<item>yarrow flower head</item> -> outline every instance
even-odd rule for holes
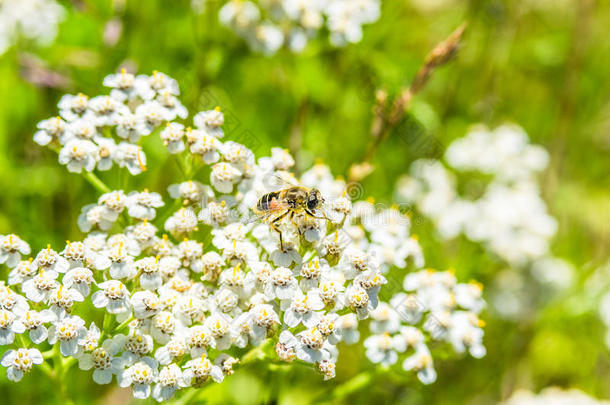
[[[48,45],[55,39],[58,30],[58,26],[64,18],[65,14],[64,8],[54,0],[3,0],[0,4],[0,56],[21,37],[34,42],[40,45]]]
[[[358,43],[363,37],[363,25],[374,23],[380,16],[380,0],[361,0],[353,1],[339,0],[317,1],[304,1],[284,0],[272,3],[261,1],[244,1],[230,0],[222,7],[219,13],[219,18],[221,22],[247,41],[251,49],[268,54],[273,54],[284,46],[297,53],[302,51],[310,40],[319,32],[323,30],[328,30],[330,43],[334,46],[343,46],[349,43]]]
[[[350,201],[345,181],[334,177],[327,166],[318,163],[299,178],[289,173],[295,161],[285,149],[273,149],[270,157],[257,157],[246,146],[232,141],[221,142],[224,117],[220,108],[195,114],[192,125],[172,121],[187,116],[180,107],[177,81],[159,72],[146,76],[120,72],[104,79],[111,95],[90,99],[81,95],[66,97],[60,102],[60,114],[66,125],[43,125],[49,129],[46,144],[61,149],[70,142],[90,142],[98,151],[81,161],[87,171],[90,157],[99,166],[100,133],[115,133],[137,153],[127,160],[120,142],[112,159],[120,170],[144,169],[144,153],[136,142],[139,137],[158,134],[174,159],[189,160],[196,170],[209,176],[176,180],[163,195],[151,190],[107,190],[82,211],[77,224],[86,235],[82,241],[68,241],[62,251],[48,246],[29,259],[30,247],[15,236],[3,237],[0,255],[10,270],[9,287],[0,288],[0,343],[14,344],[16,336],[27,333],[34,345],[45,341],[58,347],[62,356],[76,358],[81,369],[91,370],[95,383],[109,384],[115,375],[119,386],[132,388],[135,397],[165,401],[181,389],[222,382],[241,362],[263,354],[310,367],[327,379],[336,376],[340,342],[355,344],[363,337],[367,355],[373,362],[414,371],[425,384],[436,379],[428,340],[446,341],[459,353],[467,351],[477,358],[483,355],[481,323],[477,316],[484,306],[478,284],[459,284],[451,273],[409,272],[402,290],[387,303],[381,299],[383,289],[393,271],[405,271],[408,265],[420,270],[424,257],[416,238],[410,234],[410,220],[394,207],[379,209],[366,201]],[[41,360],[36,349],[21,349],[21,358],[10,350],[1,363],[15,380]],[[292,182],[297,197],[268,189],[271,177]],[[371,333],[361,334],[357,327],[363,319],[370,319]],[[72,123],[88,119],[76,135]],[[290,199],[305,195],[302,204]]]

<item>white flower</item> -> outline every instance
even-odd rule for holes
[[[33,262],[33,264],[37,269],[41,270],[54,272],[61,273],[65,273],[69,269],[70,265],[68,261],[48,246],[47,248],[40,251],[37,255]]]
[[[222,128],[221,128],[224,123],[224,114],[221,112],[219,106],[213,110],[203,111],[198,113],[194,116],[193,121],[196,127],[200,129],[204,129],[207,135],[209,135],[215,138],[222,138],[224,135]]]
[[[40,344],[48,338],[48,330],[44,324],[55,320],[56,316],[49,310],[46,309],[39,312],[34,310],[28,311],[19,318],[29,333],[29,337],[34,344]]]
[[[96,348],[90,353],[83,353],[79,358],[79,368],[83,370],[88,370],[94,367],[93,376],[94,382],[102,385],[110,383],[113,375],[119,376],[123,371],[123,359],[115,356],[122,348],[124,344],[124,338],[121,334],[111,339],[107,339],[103,342],[102,347]]]
[[[144,356],[152,352],[154,345],[153,338],[149,335],[144,333],[140,330],[136,328],[131,328],[129,333],[125,341],[123,350],[125,350],[121,356],[125,364],[130,366],[135,364],[137,362]],[[140,323],[136,321],[136,326]]]
[[[243,145],[239,143],[231,141],[228,141],[222,145],[221,152],[224,161],[228,162],[243,173],[244,175],[252,173],[252,168],[255,164],[254,153]]]
[[[79,346],[86,352],[90,352],[98,348],[99,344],[99,340],[101,336],[101,332],[99,328],[95,324],[94,322],[91,322],[89,329],[84,339],[79,342]]]
[[[137,143],[141,136],[141,134],[138,130],[138,117],[134,114],[129,111],[124,111],[119,115],[117,119],[116,132],[119,137],[127,140],[133,144]]]
[[[95,226],[99,227],[100,230],[105,231],[111,229],[118,216],[116,212],[109,211],[104,207],[94,204],[90,204],[83,207],[77,223],[81,231],[88,232]]]
[[[185,147],[183,138],[185,134],[184,129],[184,125],[177,123],[168,123],[166,127],[161,131],[160,136],[163,141],[164,145],[168,148],[169,153],[175,154],[183,151]]]
[[[370,328],[373,333],[379,334],[386,332],[392,334],[398,331],[401,323],[401,319],[398,313],[394,309],[393,304],[387,305],[389,304],[381,302],[371,313],[372,322],[370,323]]]
[[[284,322],[287,326],[292,328],[295,327],[301,323],[308,328],[312,328],[317,325],[321,318],[321,313],[315,312],[324,309],[324,304],[320,298],[317,290],[309,290],[305,296],[300,290],[296,290],[296,294],[290,299],[282,302],[282,307],[285,311],[284,316]]]
[[[366,348],[366,355],[371,362],[380,364],[386,367],[388,367],[396,363],[398,359],[398,352],[402,352],[406,349],[404,340],[399,336],[392,337],[388,332],[378,335],[373,335],[364,340],[364,345]]]
[[[105,77],[103,81],[103,85],[114,89],[111,92],[111,96],[121,102],[127,99],[131,99],[135,94],[135,78],[133,74],[129,73],[124,69],[121,69],[121,73],[111,74]]]
[[[177,81],[174,79],[161,72],[156,71],[155,70],[151,76],[141,75],[137,75],[135,85],[140,96],[141,97],[146,100],[151,99],[155,94],[161,94],[165,92],[175,95],[179,95],[179,89]]]
[[[405,359],[402,365],[403,369],[407,371],[412,370],[416,371],[418,379],[424,384],[432,384],[436,379],[437,375],[433,365],[432,358],[428,349],[425,345],[422,344],[416,348],[415,353]]]
[[[285,344],[288,347],[294,347],[295,349],[297,358],[308,363],[316,363],[321,361],[329,356],[329,352],[324,347],[325,340],[323,335],[315,328],[305,330],[294,336],[288,331],[283,331],[280,337],[280,342]]]
[[[293,275],[293,271],[285,267],[277,267],[271,274],[268,282],[265,287],[265,294],[270,301],[278,297],[281,300],[289,300],[296,294],[297,286],[297,281]]]
[[[162,368],[158,377],[158,382],[153,389],[153,398],[159,402],[165,401],[172,397],[176,390],[188,386],[184,380],[182,370],[175,364],[171,364]]]
[[[69,270],[63,278],[62,281],[64,283],[64,287],[69,289],[73,289],[80,294],[81,297],[87,297],[90,292],[90,286],[94,280],[92,271],[87,268],[83,267],[76,267],[76,268]]]
[[[185,365],[185,369],[183,375],[183,377],[187,385],[192,385],[193,380],[206,382],[211,377],[216,382],[222,382],[224,376],[220,367],[212,364],[204,353],[201,357],[188,361]]]
[[[180,269],[181,265],[180,261],[177,257],[173,256],[166,256],[159,259],[158,268],[159,271],[163,276],[166,279],[170,278],[176,275],[176,272]]]
[[[274,326],[279,323],[279,317],[272,306],[268,304],[256,304],[250,311],[253,318],[253,335],[251,336],[257,345],[264,338],[269,330]]]
[[[400,318],[400,320],[408,324],[415,324],[420,321],[424,313],[428,308],[425,307],[423,303],[418,300],[418,296],[414,294],[396,293],[390,301],[390,305],[396,312]]]
[[[327,274],[330,270],[330,268],[327,261],[323,259],[317,259],[317,258],[304,263],[301,267],[299,275],[301,276],[299,283],[300,286],[303,291],[309,291],[310,289],[318,287],[320,279]]]
[[[98,270],[102,270],[108,268],[110,265],[110,260],[106,257],[104,253],[99,253],[90,248],[83,242],[73,242],[67,241],[66,246],[60,254],[68,260],[72,269],[79,267],[84,267],[86,266]],[[66,285],[66,279],[62,280]]]
[[[79,173],[84,169],[90,173],[95,168],[98,154],[98,149],[96,145],[90,141],[76,139],[72,139],[66,143],[59,153],[59,163],[67,166],[67,167],[70,172]]]
[[[20,316],[26,312],[29,308],[29,304],[27,300],[22,296],[14,292],[9,288],[2,285],[0,288],[0,308],[5,309],[11,311],[17,315]]]
[[[198,223],[197,216],[194,211],[191,207],[182,207],[176,212],[171,216],[169,217],[165,223],[164,228],[169,232],[177,234],[183,234],[191,232],[197,230],[197,225]]]
[[[159,343],[164,344],[170,341],[173,335],[181,335],[186,329],[181,322],[178,322],[177,318],[170,312],[164,311],[158,312],[158,308],[156,313],[152,318],[150,325],[150,332],[154,340]],[[167,364],[166,362],[161,364]],[[155,358],[157,358],[155,354]]]
[[[208,199],[213,197],[213,193],[210,187],[199,182],[190,180],[177,184],[173,184],[168,187],[168,192],[173,199],[181,198],[189,202],[196,203],[202,203],[203,206]]]
[[[178,117],[184,119],[186,119],[188,115],[188,111],[176,96],[172,92],[168,90],[164,90],[157,96],[156,100],[165,108],[168,120],[172,120]]]
[[[164,346],[158,348],[155,353],[155,359],[159,361],[160,364],[165,365],[172,363],[175,359],[179,359],[186,355],[189,351],[189,346],[186,340],[186,338],[180,335],[176,335],[169,339]]]
[[[132,192],[127,195],[127,201],[128,215],[134,218],[151,220],[154,219],[156,214],[155,209],[163,206],[164,204],[159,193],[145,191],[139,192]]]
[[[37,272],[37,268],[34,266],[32,266],[32,259],[28,260],[21,261],[9,272],[8,279],[8,284],[10,285],[21,284],[25,281],[35,276]]]
[[[336,363],[333,361],[329,359],[323,359],[322,361],[318,363],[318,369],[324,376],[324,381],[328,380],[329,379],[335,378],[336,374]]]
[[[177,317],[181,321],[186,325],[191,325],[195,321],[200,321],[205,311],[205,304],[202,300],[195,296],[188,296],[184,295],[179,297],[178,298],[176,304],[174,305],[173,312]]]
[[[186,132],[187,144],[188,142],[190,152],[196,155],[199,155],[205,164],[209,164],[216,163],[220,158],[219,150],[221,149],[222,143],[214,136],[209,134],[205,131],[195,129],[187,128]],[[221,131],[223,129],[217,128]]]
[[[146,163],[146,157],[140,146],[126,142],[120,142],[117,147],[114,158],[120,168],[127,167],[128,171],[133,175],[139,174],[147,170]]]
[[[10,350],[5,353],[0,362],[2,366],[7,368],[7,378],[12,381],[16,382],[20,381],[24,374],[30,371],[33,365],[38,365],[43,363],[43,357],[39,350],[34,348],[30,349],[22,348],[15,350]]]
[[[27,299],[34,302],[40,302],[47,301],[55,289],[59,287],[59,283],[55,280],[58,274],[54,271],[44,271],[22,283],[22,291],[26,296]]]
[[[70,312],[75,301],[76,302],[84,301],[84,297],[77,291],[69,288],[65,288],[60,285],[49,297],[47,304],[50,305],[50,310],[54,312],[58,318],[62,318],[65,314]]]
[[[348,287],[345,293],[345,305],[349,307],[356,312],[359,320],[366,319],[369,315],[370,311],[373,309],[370,302],[369,296],[366,290],[358,285],[353,285]]]
[[[297,250],[295,246],[294,247],[290,241],[284,241],[284,249],[277,249],[271,253],[271,259],[275,265],[285,267],[291,266],[293,262],[298,265],[302,264],[302,259]]]
[[[475,313],[480,313],[485,306],[485,302],[482,297],[482,284],[471,282],[473,283],[461,283],[456,285],[453,290],[455,297],[456,304],[463,308],[471,311]]]
[[[122,242],[112,247],[108,253],[108,257],[111,262],[109,271],[112,278],[116,279],[131,278],[136,274],[136,269],[133,258],[129,253],[128,247]]]
[[[228,163],[221,162],[223,163],[218,163],[212,166],[212,171],[210,179],[212,186],[218,191],[222,193],[231,193],[233,189],[233,184],[238,181],[242,174],[238,169]]]
[[[16,235],[12,234],[0,236],[0,264],[4,263],[9,267],[15,267],[19,262],[21,258],[21,255],[29,255],[31,251],[28,244]]]
[[[119,280],[109,280],[99,284],[100,291],[97,291],[92,295],[91,300],[93,304],[96,308],[106,308],[109,313],[114,314],[118,314],[128,312],[131,310],[131,306],[129,292],[125,286]]]
[[[20,334],[25,331],[25,327],[23,323],[17,317],[14,313],[5,309],[0,309],[0,345],[9,345],[13,343],[15,337],[15,333]]]
[[[156,234],[158,230],[154,225],[150,223],[146,219],[141,222],[137,223],[136,225],[127,227],[126,232],[130,238],[134,239],[139,245],[142,250],[152,246],[157,240]]]
[[[78,350],[78,343],[86,338],[87,330],[85,327],[85,321],[81,318],[72,314],[71,316],[67,316],[53,323],[48,330],[48,340],[50,344],[55,344],[56,340],[60,342],[60,351],[63,356],[74,356]]]
[[[346,279],[350,280],[354,278],[362,272],[369,269],[369,264],[370,258],[365,252],[353,246],[349,246],[343,253],[339,262],[338,267],[344,274]]]
[[[154,292],[150,291],[138,291],[133,294],[131,298],[131,304],[133,308],[134,312],[134,316],[138,319],[142,319],[150,317],[154,315],[159,312],[162,306],[159,298]]]
[[[294,159],[288,150],[280,148],[272,148],[271,151],[271,158],[270,158],[275,170],[289,170],[295,163]]]
[[[69,141],[74,139],[81,140],[91,141],[95,138],[98,133],[95,123],[92,119],[88,118],[78,119],[69,123],[67,126],[66,132],[63,137],[59,139],[60,143],[64,145]]]
[[[208,225],[215,227],[226,223],[228,219],[229,215],[229,206],[227,206],[226,202],[227,201],[223,200],[219,202],[211,201],[199,212],[198,217],[199,220]]]
[[[37,124],[38,131],[34,135],[33,139],[38,145],[45,146],[53,142],[57,141],[65,136],[65,132],[67,128],[66,122],[62,118],[58,116],[59,117],[50,118],[42,121]]]
[[[217,350],[226,350],[231,346],[232,342],[232,337],[230,332],[231,318],[226,315],[219,313],[214,313],[206,319],[204,324],[211,333],[214,338],[216,342],[215,345]]]
[[[375,270],[368,270],[358,275],[354,280],[354,284],[358,284],[365,289],[369,297],[369,300],[372,308],[376,308],[378,304],[378,294],[382,285],[387,283],[387,281],[383,275],[379,271]]]
[[[58,104],[60,114],[65,120],[70,122],[80,118],[88,111],[88,106],[89,98],[85,95],[81,93],[75,95],[71,95],[67,94],[62,96]]]
[[[340,336],[341,340],[347,344],[354,344],[360,340],[360,334],[358,330],[358,317],[354,314],[350,313],[342,316],[338,319],[337,324],[337,334]]]
[[[139,278],[140,284],[144,289],[149,290],[155,290],[161,286],[163,281],[161,276],[159,272],[159,258],[151,257],[146,257],[135,262],[135,266],[141,273]]]
[[[137,119],[136,130],[141,135],[148,135],[158,127],[165,121],[169,121],[171,118],[166,109],[157,101],[147,101],[137,107],[135,112]]]
[[[157,380],[158,374],[158,365],[157,361],[149,357],[142,357],[138,362],[125,370],[120,375],[116,375],[119,381],[119,386],[124,387],[132,386],[134,397],[138,399],[144,399],[149,397],[151,392],[151,385]]]
[[[451,316],[451,325],[448,334],[448,338],[457,353],[463,353],[467,348],[473,357],[477,358],[481,358],[485,356],[486,350],[482,343],[483,335],[483,331],[480,327],[478,318],[473,313],[462,311],[456,311]]]

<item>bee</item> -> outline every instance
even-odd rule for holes
[[[321,193],[318,189],[295,185],[287,184],[290,186],[280,190],[267,193],[261,196],[253,209],[256,216],[253,220],[262,220],[269,223],[270,227],[279,234],[280,244],[280,249],[284,252],[283,236],[278,224],[287,217],[298,229],[298,225],[295,221],[295,216],[307,215],[307,216],[318,219],[329,219],[326,215],[320,216],[316,215],[316,211],[322,208],[324,201]]]

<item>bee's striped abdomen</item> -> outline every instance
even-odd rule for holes
[[[257,204],[257,210],[262,211],[267,211],[272,209],[271,204],[272,200],[277,199],[275,200],[279,199],[279,192],[271,192],[262,196],[259,200]]]

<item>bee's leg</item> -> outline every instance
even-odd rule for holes
[[[292,223],[296,228],[299,234],[300,237],[302,234],[301,230],[299,226],[295,221],[294,218],[295,212],[293,211],[291,211],[290,220]]]
[[[319,217],[317,216],[312,212],[308,209],[305,209],[305,212],[310,216],[317,219],[321,219],[330,220],[325,214],[323,217]]]
[[[282,233],[278,226],[278,222],[282,220],[290,211],[286,211],[275,218],[270,222],[270,226],[277,232],[278,232],[280,240],[280,248],[283,252],[284,251],[283,242],[283,238]]]

